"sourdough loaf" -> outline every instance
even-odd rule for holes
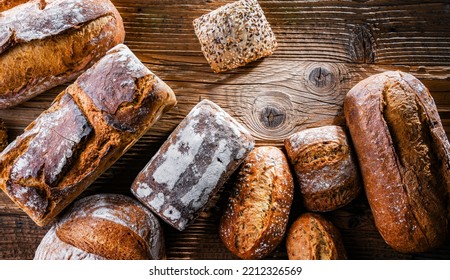
[[[344,112],[358,158],[368,200],[374,216],[376,226],[387,243],[398,251],[408,253],[425,251],[440,245],[447,239],[447,198],[450,185],[450,146],[433,99],[424,85],[412,75],[398,71],[381,73],[370,77],[355,85],[345,97]]]
[[[130,259],[134,260],[143,259],[160,259],[165,258],[164,238],[161,227],[156,217],[147,209],[135,200],[127,196],[115,194],[98,194],[76,201],[50,229],[41,242],[36,251],[34,260],[75,260]]]
[[[222,241],[231,252],[243,259],[261,259],[269,255],[281,242],[284,237],[293,198],[294,187],[293,180],[286,157],[282,151],[276,147],[267,146],[258,147],[251,151],[242,164],[228,202],[221,218],[219,231]]]
[[[311,211],[332,211],[347,204],[359,195],[361,187],[359,181],[357,168],[352,149],[345,132],[342,127],[331,125],[321,127],[305,129],[294,134],[284,141],[288,156],[297,176],[302,197],[302,201],[305,208]]]
[[[49,0],[43,1],[33,0],[0,13],[0,108],[11,107],[31,98],[51,88],[74,79],[91,66],[110,49],[124,40],[124,29],[121,17],[112,3],[108,0]]]
[[[132,193],[145,205],[169,224],[179,230],[183,230],[196,219],[199,213],[204,209],[228,178],[239,166],[246,156],[254,148],[254,140],[248,131],[216,104],[208,100],[204,100],[197,104],[173,132],[150,161],[138,175],[132,186]]]
[[[0,155],[0,188],[40,226],[45,225],[72,201],[109,167],[147,131],[159,117],[176,104],[175,95],[169,87],[142,64],[126,46],[120,44],[109,51],[101,60],[88,70],[55,99],[51,107],[43,113],[26,128],[25,132],[9,145]]]

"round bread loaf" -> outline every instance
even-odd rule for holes
[[[165,257],[164,240],[161,227],[156,217],[147,209],[135,200],[127,196],[115,194],[99,194],[84,198],[76,202],[72,206],[46,234],[40,244],[35,254],[35,260],[54,259],[64,260],[99,259],[129,259],[133,260],[142,259],[161,259]]]
[[[299,183],[302,196],[303,204],[305,208],[311,211],[329,211],[334,210],[347,204],[359,195],[361,187],[359,183],[357,169],[354,157],[345,132],[341,127],[331,125],[321,127],[308,129],[295,133],[285,140],[285,145],[288,156],[295,170]]]
[[[286,247],[289,260],[331,260],[346,259],[346,252],[342,242],[340,234],[337,228],[329,221],[322,216],[316,213],[304,213],[293,223],[289,230],[286,240]]]
[[[275,147],[257,147],[245,159],[239,172],[237,180],[221,220],[220,227],[220,237],[227,248],[234,254],[243,259],[260,259],[265,257],[273,251],[280,243],[284,237],[293,196],[293,180],[286,157],[281,150]]]

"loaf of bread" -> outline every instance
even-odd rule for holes
[[[12,8],[16,6],[29,1],[30,0],[0,0],[0,13],[4,11]],[[40,0],[42,1],[44,0]]]
[[[359,183],[357,168],[352,149],[350,145],[345,132],[341,127],[331,125],[315,128],[305,129],[292,135],[284,141],[286,150],[291,163],[295,170],[301,190],[303,204],[305,208],[311,211],[329,211],[334,210],[347,204],[359,195],[361,187]]]
[[[370,77],[355,85],[345,97],[344,112],[358,158],[368,200],[373,213],[376,225],[384,240],[397,251],[407,253],[427,251],[440,245],[447,239],[447,196],[450,189],[450,146],[433,99],[424,85],[412,75],[398,71],[381,73]]]
[[[347,259],[346,251],[343,244],[339,230],[329,221],[322,216],[316,213],[304,213],[298,217],[289,229],[286,240],[286,247],[289,260],[334,260]]]
[[[51,107],[43,113],[27,127],[24,133],[18,137],[0,154],[0,188],[40,226],[45,225],[72,201],[109,167],[147,131],[159,117],[176,103],[175,95],[170,88],[143,65],[125,45],[120,44],[112,49],[97,63],[83,74],[78,79],[56,98]]]
[[[0,120],[0,152],[3,151],[8,144],[8,138],[7,129],[3,120],[1,118]]]
[[[242,164],[238,177],[221,218],[219,231],[222,241],[231,252],[243,259],[261,259],[267,256],[280,244],[284,237],[293,198],[294,187],[293,180],[286,157],[281,150],[275,147],[268,146],[264,147],[258,147],[251,151]]]
[[[124,29],[121,17],[112,3],[108,0],[49,0],[43,1],[33,0],[0,13],[0,108],[11,107],[27,100],[51,88],[74,79],[105,55],[106,51],[124,41]]]
[[[172,133],[159,150],[145,167],[138,175],[132,186],[132,192],[140,201],[172,226],[179,230],[183,230],[195,220],[200,212],[204,209],[229,177],[239,166],[246,156],[254,148],[254,140],[248,131],[216,104],[208,100],[204,100],[197,104]]]
[[[213,70],[217,73],[233,69],[244,65],[255,60],[271,55],[277,47],[277,42],[274,34],[257,0],[241,0],[223,6],[194,20],[193,25],[204,55]]]
[[[135,200],[127,196],[115,194],[98,194],[76,201],[60,219],[50,229],[41,242],[36,251],[34,259],[39,260],[98,260],[109,259],[113,260],[126,259],[132,260],[147,259],[161,259],[165,258],[164,236],[157,218],[147,209]]]

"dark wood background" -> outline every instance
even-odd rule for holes
[[[103,192],[129,194],[132,181],[170,133],[195,104],[201,99],[208,98],[217,103],[247,127],[257,139],[257,145],[274,145],[282,147],[282,140],[293,132],[309,127],[330,124],[345,125],[342,109],[344,95],[352,86],[369,75],[388,70],[401,70],[414,74],[429,88],[436,102],[448,137],[450,129],[450,1],[399,1],[377,0],[330,1],[326,0],[306,1],[285,1],[261,0],[260,3],[277,37],[279,47],[272,56],[239,69],[223,74],[213,73],[203,56],[192,26],[193,19],[231,1],[197,0],[154,1],[146,0],[113,0],[124,20],[126,32],[126,43],[147,66],[171,86],[177,96],[178,105],[161,119],[144,137],[111,168],[102,175],[82,196]],[[430,252],[419,254],[399,254],[384,243],[376,229],[365,197],[362,193],[356,200],[344,208],[325,214],[340,229],[350,259],[450,259],[450,243]],[[227,183],[212,205],[199,218],[196,223],[183,232],[179,232],[164,224],[168,259],[235,259],[221,243],[218,234],[218,220],[231,183]],[[0,259],[33,259],[35,249],[49,227],[37,227],[4,193],[0,193]],[[60,86],[17,107],[0,111],[0,116],[9,128],[10,142],[53,101],[54,97],[66,86]],[[290,215],[292,221],[303,211],[298,202],[298,189]],[[283,242],[269,258],[286,260],[286,251]]]

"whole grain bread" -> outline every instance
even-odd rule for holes
[[[33,0],[0,13],[0,108],[5,108],[17,105],[51,88],[74,79],[95,63],[110,49],[124,40],[124,29],[122,19],[115,7],[109,0],[49,0],[43,1]]]
[[[176,104],[175,95],[169,87],[141,63],[133,53],[124,45],[120,44],[112,49],[99,61],[57,97],[50,108],[44,112],[26,128],[25,132],[9,145],[0,155],[0,188],[40,226],[47,224],[123,154],[168,110]]]

